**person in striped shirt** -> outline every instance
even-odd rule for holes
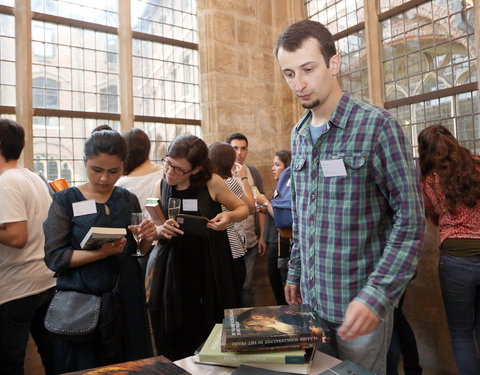
[[[277,41],[275,53],[287,83],[306,111],[292,130],[291,139],[292,161],[291,189],[292,193],[293,243],[285,292],[288,304],[310,304],[320,315],[326,328],[335,333],[335,348],[341,359],[348,359],[378,374],[386,374],[385,362],[392,329],[392,312],[415,270],[419,251],[422,247],[425,229],[423,202],[415,172],[410,146],[398,122],[385,110],[356,100],[346,91],[342,91],[338,79],[341,63],[332,35],[322,24],[311,20],[303,20],[286,27]]]

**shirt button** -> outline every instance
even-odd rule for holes
[[[312,193],[311,195],[311,199],[314,200],[316,197],[316,193]]]

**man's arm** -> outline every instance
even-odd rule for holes
[[[19,222],[5,223],[0,227],[0,243],[5,245],[19,249],[23,248],[27,244],[28,238],[28,228],[27,221],[17,221]]]
[[[382,317],[388,309],[392,309],[402,294],[407,284],[414,274],[417,263],[418,254],[422,247],[425,230],[424,205],[414,165],[410,146],[396,120],[390,118],[384,120],[375,146],[373,160],[373,176],[378,187],[388,202],[392,213],[393,223],[391,229],[387,230],[388,236],[382,255],[373,272],[369,275],[368,282],[355,298],[355,300],[364,304],[378,317]]]
[[[258,253],[261,257],[265,254],[266,250],[266,244],[263,238],[264,236],[264,231],[266,218],[265,214],[256,212],[255,214],[257,218],[259,227],[259,232]],[[255,184],[261,194],[264,194],[263,181],[261,176],[258,170],[254,167],[248,166],[249,169]]]

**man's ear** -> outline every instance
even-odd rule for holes
[[[341,58],[339,54],[336,54],[332,56],[329,61],[329,68],[334,76],[337,76],[340,72],[341,62]]]

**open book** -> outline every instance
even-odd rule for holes
[[[125,228],[96,227],[91,227],[83,239],[80,245],[82,249],[94,249],[99,248],[102,244],[115,241],[121,238],[126,236],[127,233]]]

